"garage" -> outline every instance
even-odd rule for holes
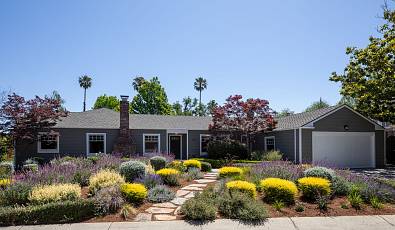
[[[334,166],[344,168],[374,168],[376,164],[375,163],[375,132],[322,132],[312,131],[312,159],[314,163],[321,162],[328,163]]]

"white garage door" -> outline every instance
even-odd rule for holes
[[[325,162],[337,167],[348,168],[371,168],[375,167],[375,159],[374,138],[375,140],[374,132],[312,132],[312,152],[313,162]]]

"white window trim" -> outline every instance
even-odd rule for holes
[[[160,141],[161,143],[160,136],[162,135],[158,134],[143,134],[143,154],[149,153],[145,151],[145,137],[148,136],[157,136],[158,138],[158,152],[161,152],[161,145]]]
[[[269,137],[264,137],[264,141],[265,151],[267,151],[267,140],[269,139],[273,139],[274,145],[274,151],[276,149],[276,145],[275,136],[267,136]]]
[[[202,152],[202,137],[211,137],[211,135],[209,134],[200,134],[200,140],[199,144],[200,142],[199,149],[200,147],[199,153],[200,151],[200,156],[204,155],[202,154],[207,154],[207,152]]]
[[[183,153],[182,144],[183,140],[182,135],[176,134],[169,134],[168,137],[168,145],[169,153],[173,153],[171,151],[171,138],[169,137],[173,136],[177,136],[180,137],[180,160],[183,160]]]
[[[46,135],[51,134],[48,132],[39,132],[38,135],[37,148],[37,152],[40,153],[59,153],[59,133],[56,132],[50,135],[56,135],[57,137],[57,148],[55,149],[41,149],[41,143],[40,136],[42,135]]]
[[[107,152],[106,143],[107,142],[106,133],[86,133],[86,152],[87,156],[96,154],[98,153],[90,153],[89,144],[89,136],[94,135],[103,135],[104,137],[104,153],[106,153]]]

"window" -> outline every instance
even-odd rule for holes
[[[160,134],[144,134],[143,137],[143,152],[146,153],[155,153],[160,152]]]
[[[247,135],[243,134],[240,136],[240,140],[242,144],[247,144]]]
[[[59,153],[59,135],[57,134],[40,133],[38,137],[38,153]]]
[[[200,154],[203,155],[207,153],[208,144],[210,140],[210,135],[205,135],[201,134],[200,137]]]
[[[87,136],[87,153],[88,155],[93,154],[102,153],[106,153],[106,134],[104,133],[88,133]]]
[[[268,151],[275,150],[275,137],[273,136],[269,137],[265,137],[265,151]]]

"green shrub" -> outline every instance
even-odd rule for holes
[[[125,202],[123,198],[119,187],[117,186],[110,186],[112,187],[107,187],[102,189],[97,192],[93,198],[93,200],[95,204],[96,210],[96,214],[99,215],[105,215],[117,212],[123,205]]]
[[[204,176],[204,174],[197,168],[192,168],[194,167],[190,168],[189,168],[187,173],[183,174],[183,177],[188,181],[190,181],[203,178]]]
[[[38,170],[38,164],[31,163],[33,164],[26,164],[22,166],[22,170],[24,171],[37,172]]]
[[[225,193],[220,197],[218,202],[219,206],[219,211],[221,215],[227,218],[233,219],[237,219],[244,223],[249,224],[255,225],[264,223],[267,220],[268,216],[266,209],[263,204],[253,199],[248,195],[241,193],[234,192],[231,194]]]
[[[216,203],[214,199],[209,195],[208,196],[206,191],[204,191],[204,192],[186,201],[181,207],[181,213],[185,214],[185,219],[189,221],[198,221],[205,222],[212,221],[216,219],[216,213],[217,209],[215,203]]]
[[[306,169],[304,172],[304,176],[307,177],[317,177],[327,179],[330,181],[332,181],[336,174],[335,174],[334,170],[324,167],[314,167],[312,168]]]
[[[327,211],[328,207],[329,200],[329,196],[326,196],[318,195],[316,199],[316,202],[319,210],[322,211]]]
[[[93,200],[87,199],[86,200],[66,201],[62,202],[52,203],[41,205],[26,206],[15,207],[17,208],[9,207],[0,209],[0,225],[4,226],[11,225],[21,225],[44,224],[53,224],[64,223],[77,222],[85,220],[94,217],[95,207]]]
[[[206,172],[211,172],[212,168],[211,164],[207,162],[201,162],[201,171]]]
[[[249,157],[247,147],[243,144],[237,141],[229,140],[214,140],[209,142],[208,147],[208,157],[212,159],[248,159]]]
[[[0,206],[24,205],[26,205],[29,201],[29,195],[32,189],[30,185],[23,183],[14,183],[2,190],[0,190]]]
[[[98,163],[96,162],[101,158],[98,156],[91,156],[87,157],[87,160],[94,164]]]
[[[264,161],[278,161],[282,159],[282,153],[279,151],[278,151],[272,150],[274,151],[270,151],[263,154],[262,159]]]
[[[217,159],[201,158],[193,158],[202,162],[206,162],[211,164],[212,168],[220,168],[225,166],[229,164],[230,162],[230,160],[224,159]]]
[[[333,195],[338,196],[345,196],[349,193],[351,185],[347,180],[342,177],[338,176],[335,176],[331,184],[331,188]]]
[[[300,204],[299,204],[295,206],[295,211],[298,212],[303,212],[304,210],[304,206]]]
[[[14,170],[12,162],[1,162],[0,165],[0,179],[4,178],[8,178],[11,177],[11,176],[13,172],[13,168]]]
[[[349,193],[347,197],[349,202],[351,206],[357,210],[360,210],[362,208],[363,200],[360,194],[360,189],[356,186],[353,185],[351,188]]]
[[[276,211],[280,211],[285,207],[285,203],[284,202],[279,200],[275,200],[272,205],[276,210]]]
[[[371,206],[375,209],[381,209],[383,208],[383,204],[380,201],[378,197],[374,196],[370,198],[370,202],[369,200]]]
[[[166,167],[166,158],[159,156],[155,156],[151,158],[150,159],[150,163],[153,167],[155,171],[162,169]]]
[[[126,183],[120,186],[122,187],[120,188],[123,195],[128,201],[134,204],[139,204],[143,202],[143,201],[147,196],[147,190],[144,185],[140,184],[128,183]]]
[[[175,198],[175,193],[167,187],[163,185],[158,185],[148,191],[148,201],[155,203],[160,203],[167,202]]]
[[[146,165],[143,163],[139,161],[126,161],[128,162],[123,162],[120,166],[120,172],[122,176],[124,176],[127,182],[132,182],[137,178],[145,176],[146,172]]]
[[[167,164],[166,168],[176,169],[177,171],[182,172],[186,171],[186,168],[182,162],[178,160],[175,160],[173,161],[168,164]]]
[[[163,180],[164,184],[171,186],[175,186],[179,185],[179,181],[178,176],[179,178],[180,173],[178,170],[165,168],[166,169],[162,169],[156,172],[161,178]]]

